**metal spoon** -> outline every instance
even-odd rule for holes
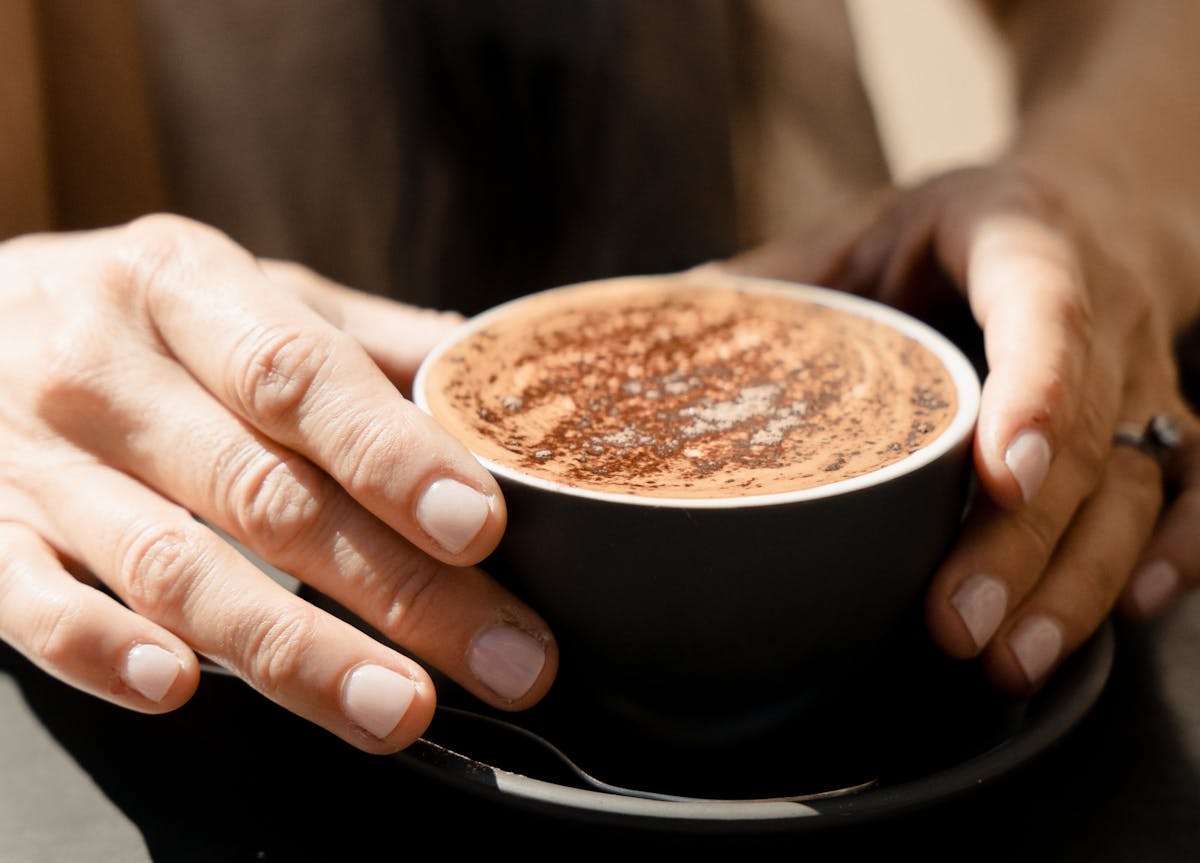
[[[614,795],[671,802],[735,803],[786,802],[803,802],[842,796],[859,792],[875,786],[879,780],[875,778],[847,786],[800,794],[752,798],[715,798],[675,795],[613,784],[598,778],[583,769],[554,744],[535,732],[505,720],[454,707],[438,706],[438,712],[490,732],[500,732],[517,742],[532,743],[590,789]],[[447,755],[459,758],[485,770],[495,769],[489,765],[457,750],[453,745],[443,745],[427,734],[405,752],[410,756],[427,761],[444,762]]]

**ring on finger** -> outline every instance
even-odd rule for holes
[[[1160,465],[1164,465],[1173,450],[1179,447],[1181,440],[1181,433],[1175,422],[1165,413],[1154,414],[1146,423],[1126,422],[1118,423],[1113,435],[1113,444],[1131,447],[1155,459]]]

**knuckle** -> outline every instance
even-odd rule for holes
[[[156,212],[140,216],[130,221],[126,227],[128,232],[136,236],[144,235],[158,236],[183,233],[204,227],[200,223],[181,215],[165,212]]]
[[[118,564],[116,569],[123,584],[123,596],[133,610],[153,619],[173,618],[179,615],[201,571],[196,564],[202,556],[197,526],[189,520],[171,524],[145,522],[134,525],[118,543]]]
[[[164,270],[184,265],[196,257],[196,244],[201,232],[205,230],[200,224],[184,217],[165,213],[155,213],[139,217],[125,226],[122,232],[122,242],[118,247],[116,260],[129,278],[118,280],[126,284],[151,285],[159,282]]]
[[[236,460],[233,465],[223,471],[229,478],[217,493],[231,512],[232,518],[244,536],[250,537],[269,554],[285,552],[321,528],[324,521],[324,501],[329,481],[310,464],[298,456],[280,458],[269,451],[256,448],[255,452]]]
[[[239,664],[251,683],[268,695],[277,694],[302,674],[317,638],[317,611],[311,607],[301,605],[277,616],[258,617],[235,626],[233,652],[242,659]]]
[[[77,604],[62,596],[44,596],[33,611],[28,644],[32,654],[51,667],[60,668],[78,658],[80,635],[77,623],[81,615],[81,610]]]
[[[1071,568],[1070,575],[1077,589],[1073,592],[1074,600],[1068,616],[1078,623],[1086,623],[1094,627],[1113,604],[1122,584],[1121,574],[1111,562],[1097,559],[1088,559],[1075,562]]]
[[[1051,557],[1057,544],[1059,532],[1046,515],[1027,507],[1014,513],[1015,522],[1020,536],[1026,547],[1032,551],[1034,556],[1043,565],[1036,567],[1039,571]]]
[[[177,214],[165,212],[157,212],[141,216],[126,224],[123,229],[127,248],[131,250],[142,250],[149,253],[144,260],[151,262],[157,259],[172,260],[180,253],[191,253],[208,242],[217,241],[229,241],[227,236],[219,230],[202,222]]]
[[[1079,433],[1072,436],[1072,452],[1080,467],[1084,476],[1094,477],[1097,481],[1110,454],[1113,423],[1107,410],[1093,400],[1085,399],[1080,406],[1077,424]]]
[[[1086,291],[1077,289],[1063,292],[1058,301],[1057,310],[1058,324],[1067,335],[1071,343],[1077,345],[1091,345],[1093,341],[1095,323],[1094,308],[1090,298]]]
[[[338,451],[344,454],[341,468],[348,487],[355,495],[367,498],[386,495],[388,488],[394,485],[395,477],[409,474],[407,454],[399,442],[407,435],[406,426],[370,421],[356,421],[345,426],[341,431]]]
[[[332,348],[327,339],[309,331],[283,326],[262,326],[254,328],[245,335],[233,352],[231,389],[234,398],[247,415],[274,424],[293,421],[322,379],[323,370],[331,358]]]
[[[140,300],[152,300],[164,292],[176,291],[179,286],[202,282],[198,277],[211,269],[211,261],[222,255],[237,254],[249,259],[249,255],[226,235],[217,229],[186,217],[168,213],[154,213],[137,218],[121,228],[108,284],[127,297],[131,295]]]
[[[427,606],[436,605],[437,586],[444,581],[446,567],[438,562],[419,553],[411,553],[404,556],[389,573],[391,583],[380,626],[383,633],[394,642],[403,644],[410,640],[422,620],[432,616],[426,613]]]
[[[19,598],[39,575],[30,564],[27,554],[29,538],[25,531],[12,523],[0,519],[0,607],[7,607],[6,613],[0,616],[0,638],[28,652],[30,656],[52,668],[61,668],[77,656],[81,636],[77,623],[84,612],[78,600],[65,592],[39,588],[33,603]],[[18,589],[18,585],[24,585],[25,590]]]

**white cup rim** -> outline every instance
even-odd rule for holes
[[[926,346],[938,357],[953,380],[957,396],[957,411],[949,424],[936,438],[909,455],[869,473],[805,489],[732,497],[661,497],[586,489],[537,477],[472,452],[475,458],[497,478],[559,495],[621,505],[686,509],[733,509],[791,504],[835,497],[878,486],[922,469],[970,439],[978,416],[980,400],[980,381],[971,363],[957,346],[934,328],[901,311],[880,302],[828,288],[774,279],[723,274],[712,277],[728,286],[751,292],[792,296],[883,323]],[[468,319],[441,339],[424,359],[413,381],[413,402],[426,413],[431,413],[424,389],[429,370],[442,355],[465,338],[501,318],[534,297],[602,285],[683,277],[677,274],[623,276],[567,285],[512,299]]]

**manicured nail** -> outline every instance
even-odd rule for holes
[[[490,509],[489,499],[469,486],[452,479],[440,479],[431,484],[421,497],[416,510],[416,517],[422,528],[447,552],[454,554],[463,551],[479,533],[487,520]]]
[[[182,668],[182,663],[174,654],[154,644],[137,644],[130,649],[126,656],[121,676],[126,685],[154,703],[160,703],[176,680]]]
[[[342,698],[344,712],[351,721],[379,739],[385,739],[392,733],[403,718],[415,696],[415,685],[412,680],[394,671],[377,665],[368,664],[359,666],[350,673],[343,687]]]
[[[1177,590],[1180,580],[1178,569],[1168,561],[1160,559],[1147,564],[1133,575],[1131,591],[1133,602],[1139,613],[1148,617],[1157,614],[1167,606]]]
[[[1048,473],[1052,454],[1049,444],[1044,436],[1038,431],[1026,430],[1019,433],[1011,442],[1004,456],[1005,463],[1020,487],[1025,502],[1029,502],[1039,491]]]
[[[545,650],[542,642],[527,633],[507,625],[493,625],[479,634],[470,648],[468,654],[468,666],[477,679],[498,695],[507,700],[514,701],[525,695],[537,680],[545,664]]]
[[[1004,584],[996,578],[981,574],[973,574],[962,584],[950,599],[950,603],[960,616],[978,649],[985,647],[1002,623],[1007,609],[1007,590]]]
[[[1039,614],[1028,617],[1019,625],[1009,637],[1009,645],[1028,681],[1033,685],[1042,680],[1058,660],[1063,644],[1063,634],[1059,625],[1048,616]]]

